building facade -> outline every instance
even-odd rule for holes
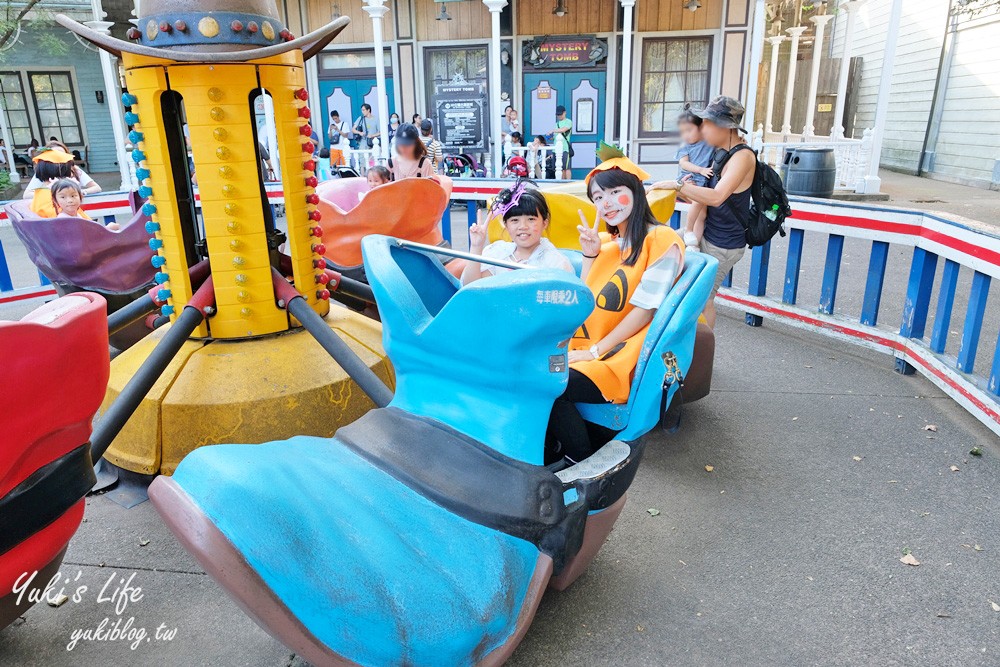
[[[673,164],[677,142],[675,118],[687,103],[700,106],[719,93],[743,98],[747,83],[752,0],[637,0],[634,10],[630,81],[622,85],[624,7],[619,0],[512,0],[500,14],[502,105],[517,108],[525,136],[549,134],[555,126],[554,107],[564,105],[573,124],[574,172],[583,173],[594,165],[598,141],[618,142],[623,95],[629,95],[631,154],[651,168]],[[491,16],[482,1],[390,0],[384,22],[389,109],[407,122],[415,112],[436,119],[441,88],[457,79],[487,86],[490,64]],[[361,0],[305,0],[282,5],[290,24],[305,32],[342,15],[350,16],[352,23],[316,60],[318,97],[314,113],[325,119],[334,107],[344,117],[357,118],[361,104],[368,101],[377,110],[372,24]],[[486,114],[502,114],[504,109],[492,109],[486,96]]]
[[[24,28],[0,59],[0,100],[4,106],[13,146],[22,151],[36,138],[41,146],[54,136],[87,158],[89,172],[118,172],[116,147],[111,127],[109,105],[120,104],[119,99],[108,99],[99,56],[95,48],[84,44],[62,29],[48,28]],[[50,40],[62,40],[66,52],[50,52],[44,46]]]
[[[502,115],[508,104],[518,110],[525,140],[553,131],[555,106],[565,106],[573,123],[574,173],[581,176],[594,165],[598,141],[620,142],[623,100],[627,96],[630,153],[655,174],[672,172],[677,144],[676,117],[686,104],[701,105],[721,93],[744,99],[748,83],[751,26],[754,0],[634,0],[631,53],[623,54],[625,10],[621,0],[511,0],[500,14],[502,98],[498,106],[489,92],[491,14],[482,0],[388,0],[383,24],[388,110],[408,122],[414,113],[449,124],[440,111],[456,81],[484,91],[475,113],[483,116],[480,136],[467,136],[469,151],[487,153],[492,115]],[[32,137],[44,142],[51,135],[88,154],[91,171],[118,171],[115,143],[107,104],[117,104],[103,82],[99,53],[60,28],[47,29],[68,45],[67,54],[48,57],[31,47],[35,41],[26,30],[6,53],[0,75],[14,146],[23,151]],[[330,110],[337,110],[343,120],[359,118],[361,104],[368,102],[378,113],[373,23],[362,0],[278,0],[279,13],[294,34],[304,34],[343,15],[352,22],[324,51],[308,62],[312,112],[323,143]],[[103,10],[115,36],[122,37],[133,15],[129,0],[103,0]],[[94,18],[90,3],[79,2],[79,20]],[[469,128],[437,127],[438,134],[451,130],[460,135]],[[55,108],[47,109],[50,88]],[[622,82],[624,65],[630,81]]]

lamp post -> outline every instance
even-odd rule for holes
[[[502,108],[500,60],[501,56],[500,29],[500,13],[508,4],[507,0],[483,0],[491,15],[491,51],[489,61],[490,138],[492,143],[492,165],[493,177],[498,178],[502,170],[501,122],[499,112]]]
[[[768,133],[773,132],[773,111],[774,105],[776,84],[778,61],[781,43],[785,40],[785,36],[774,36],[767,39],[771,46],[771,50],[770,71],[768,83],[766,115],[765,122],[765,131]]]
[[[389,140],[388,101],[385,73],[383,32],[382,27],[382,18],[390,9],[384,6],[385,0],[365,0],[364,11],[370,15],[372,21],[375,53],[377,97],[379,133],[379,145],[377,149],[381,158],[388,159]]]
[[[826,24],[834,17],[831,15],[817,15],[810,19],[816,25],[809,86],[807,98],[808,103],[803,135],[809,137],[813,136],[815,130],[814,123],[819,74],[822,52],[822,47]]]
[[[785,31],[791,36],[791,49],[789,59],[788,78],[787,82],[783,123],[781,132],[786,137],[791,134],[791,116],[794,96],[795,78],[797,65],[798,47],[801,36],[807,29],[804,25],[794,28],[790,28]]]
[[[633,14],[636,0],[619,0],[623,10],[623,23],[622,27],[623,35],[622,63],[621,72],[622,72],[620,110],[620,130],[619,134],[622,151],[627,155],[629,154],[630,132],[629,133],[631,86],[632,44],[633,36]]]
[[[106,92],[106,101],[111,120],[112,131],[115,144],[116,157],[121,178],[120,190],[132,190],[134,186],[129,167],[130,161],[125,148],[126,143],[124,113],[119,100],[121,93],[118,83],[117,68],[110,55],[105,49],[99,49],[99,53]],[[114,23],[102,20],[105,15],[102,5],[101,0],[92,0],[92,8],[95,20],[84,22],[87,26],[104,35],[110,34],[110,28]]]
[[[832,139],[843,139],[845,130],[843,122],[845,109],[847,89],[856,17],[856,12],[862,3],[862,0],[850,0],[839,5],[838,9],[845,10],[847,17],[847,22],[844,34],[844,47],[841,60],[832,133]]]

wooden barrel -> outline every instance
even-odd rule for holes
[[[822,147],[820,148],[786,148],[781,171],[787,194],[821,198],[831,198],[836,181],[836,163],[833,147]]]

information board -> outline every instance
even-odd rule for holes
[[[434,106],[436,137],[448,152],[458,153],[469,152],[484,152],[489,150],[488,133],[486,123],[488,116],[488,108],[486,96],[482,85],[472,82],[451,82],[435,85]]]

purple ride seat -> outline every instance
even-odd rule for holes
[[[16,233],[27,248],[30,259],[41,272],[54,283],[110,294],[129,294],[152,283],[155,271],[150,262],[153,252],[149,246],[149,237],[144,224],[150,219],[139,210],[118,232],[107,229],[102,223],[77,217],[41,218],[31,211],[29,200],[20,200],[8,204],[4,207]],[[134,212],[138,207],[131,201]]]

